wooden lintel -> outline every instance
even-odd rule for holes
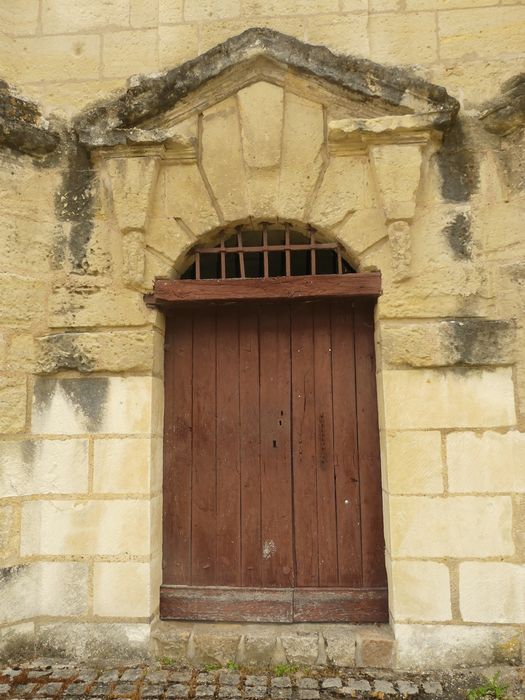
[[[355,273],[343,275],[327,275],[246,279],[196,280],[178,280],[156,279],[153,293],[144,296],[148,306],[167,306],[200,302],[259,301],[326,298],[378,297],[381,293],[381,272]]]

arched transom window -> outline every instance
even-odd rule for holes
[[[336,274],[344,274],[356,272],[344,257],[344,252],[336,242],[328,242],[320,240],[314,228],[309,227],[301,232],[288,223],[262,223],[258,225],[248,224],[222,230],[217,244],[213,246],[199,245],[192,250],[193,262],[182,275],[182,279],[248,279]]]

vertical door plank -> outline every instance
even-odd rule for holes
[[[262,566],[263,586],[274,587],[293,585],[292,514],[290,422],[290,310],[288,304],[260,306],[260,401],[262,536]]]
[[[314,346],[312,308],[312,304],[292,304],[291,311],[292,388],[292,447],[295,571],[297,586],[319,586],[319,550],[317,536],[317,493],[315,436]]]
[[[239,438],[239,342],[238,305],[217,308],[217,328],[216,345],[217,369],[216,373],[217,391],[216,456],[217,472],[217,585],[241,585],[240,524],[240,471]]]
[[[357,426],[353,312],[351,302],[332,302],[331,307],[332,347],[334,445],[334,459],[336,479],[336,502],[339,581],[339,586],[362,586],[361,524]]]
[[[332,346],[330,308],[329,303],[317,303],[312,305],[314,324],[314,364],[315,386],[315,436],[317,460],[317,509],[319,552],[319,587],[338,585],[338,569],[335,468],[332,381]]]
[[[363,585],[372,587],[386,585],[386,577],[384,557],[384,541],[382,511],[382,496],[378,428],[376,383],[375,374],[375,363],[373,302],[360,302],[355,302],[355,340],[359,459],[361,488],[360,492],[361,502],[363,574]]]
[[[240,309],[239,327],[240,427],[241,511],[241,530],[242,586],[262,586],[262,574],[261,505],[261,486],[259,404],[259,325],[256,307],[242,305]]]
[[[216,510],[216,334],[215,311],[211,308],[196,311],[194,319],[193,354],[193,467],[192,492],[192,585],[210,585],[216,582],[216,529],[217,525]]]
[[[180,311],[173,317],[167,317],[165,343],[165,388],[163,510],[163,582],[167,584],[189,584],[191,579],[191,484],[192,462],[192,316],[191,312]]]
[[[312,304],[297,303],[291,305],[292,415],[293,506],[294,510],[294,541],[296,576],[296,586],[310,587],[319,585],[319,553],[317,526],[317,479],[315,427],[314,344],[314,332],[312,312]]]

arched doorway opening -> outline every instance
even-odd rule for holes
[[[323,240],[313,228],[279,223],[261,223],[221,230],[217,243],[198,245],[190,252],[188,267],[180,280],[157,280],[151,301],[166,312],[163,555],[163,582],[161,588],[161,618],[184,620],[303,622],[385,622],[388,616],[382,513],[372,311],[381,286],[379,273],[356,273],[336,242]]]

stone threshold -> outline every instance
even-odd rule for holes
[[[271,667],[283,664],[291,664],[299,668],[318,667],[392,669],[395,664],[395,647],[393,634],[389,625],[363,625],[310,623],[282,624],[253,623],[234,624],[224,623],[159,621],[152,628],[152,639],[157,657],[171,659],[176,663],[183,663],[192,665],[215,664],[222,666],[233,663],[245,666]]]

